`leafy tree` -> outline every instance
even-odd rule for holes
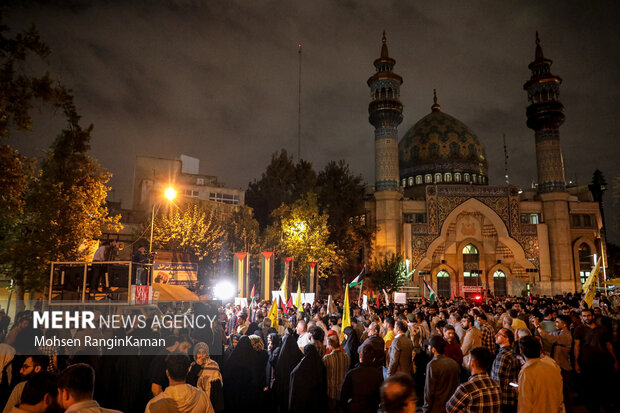
[[[247,205],[253,209],[255,217],[263,230],[273,222],[272,212],[284,204],[290,205],[295,201],[305,195],[308,191],[313,190],[316,184],[316,175],[310,163],[302,160],[296,164],[284,149],[273,154],[271,161],[262,175],[260,180],[249,183],[245,198]]]
[[[200,261],[204,260],[207,264],[214,265],[219,259],[221,250],[225,240],[225,236],[222,226],[221,220],[218,216],[215,208],[203,207],[196,204],[186,203],[177,208],[171,208],[167,214],[156,217],[153,232],[153,247],[189,254]]]
[[[380,291],[384,289],[389,293],[396,291],[406,283],[407,279],[407,272],[405,264],[402,258],[399,254],[390,254],[372,263],[369,277],[372,281],[373,285]]]
[[[35,75],[28,72],[30,57],[46,58],[50,50],[41,40],[36,30],[32,28],[10,37],[8,26],[0,23],[0,167],[3,172],[0,182],[0,271],[16,281],[17,299],[22,300],[25,289],[39,289],[47,282],[49,274],[49,262],[53,260],[82,260],[89,252],[86,247],[89,241],[101,235],[102,229],[109,227],[118,228],[118,217],[109,217],[104,204],[108,189],[105,185],[111,176],[87,155],[92,127],[82,128],[70,91],[53,81],[47,73]],[[65,126],[40,164],[24,157],[4,143],[13,130],[29,131],[33,126],[30,111],[37,103],[45,103],[61,110],[66,122]]]
[[[306,263],[313,261],[317,262],[318,272],[319,277],[326,277],[332,273],[341,260],[336,251],[335,245],[329,242],[328,217],[319,211],[316,195],[309,192],[306,196],[294,202],[291,206],[283,205],[273,212],[274,222],[266,231],[264,243],[276,252],[280,256],[294,256],[294,275],[297,280],[304,281],[306,274]]]

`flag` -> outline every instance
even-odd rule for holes
[[[336,310],[335,305],[330,294],[328,297],[328,301],[327,308],[328,314],[332,314],[336,313]]]
[[[582,287],[582,291],[584,296],[584,300],[588,306],[588,308],[591,308],[593,300],[595,295],[596,289],[596,284],[597,282],[601,259],[603,257],[599,257],[599,258],[594,268],[585,282]]]
[[[347,284],[345,291],[345,293],[343,307],[342,322],[340,336],[341,343],[344,339],[344,329],[347,327],[351,326],[350,318],[349,297],[348,290],[349,288]]]
[[[301,294],[300,282],[298,280],[298,285],[297,294],[295,302],[295,307],[296,307],[298,312],[303,312],[303,307],[302,303]]]
[[[361,271],[354,280],[350,283],[349,282],[349,287],[352,288],[356,286],[361,285],[363,282],[363,278],[365,277],[366,271],[366,266],[365,264],[363,268]]]
[[[253,286],[250,294],[252,298],[252,302],[254,300],[255,294],[255,283]]]
[[[277,298],[274,298],[272,305],[270,309],[267,317],[270,318],[271,322],[271,327],[275,328],[277,332],[279,325],[278,321],[277,306]]]
[[[455,291],[451,290],[451,295],[450,299],[453,300],[454,300],[455,296],[454,297],[454,292]]]
[[[385,299],[386,305],[389,306],[390,304],[390,302],[388,294],[384,288],[383,291]]]
[[[380,306],[380,301],[379,296],[377,296],[376,303],[376,308],[379,308]]]
[[[429,295],[429,301],[431,304],[435,302],[436,298],[436,294],[435,292],[427,282],[425,279],[423,279],[424,283],[428,289],[430,294]]]
[[[291,295],[288,299],[287,303],[286,304],[286,308],[289,309],[293,307],[292,297]]]
[[[280,289],[282,292],[283,298],[286,302],[287,298],[287,274],[284,274],[284,279],[281,285]]]

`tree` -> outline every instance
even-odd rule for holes
[[[318,273],[319,277],[328,277],[340,263],[341,259],[336,252],[335,244],[329,243],[328,216],[319,211],[316,195],[309,192],[306,196],[294,202],[291,206],[283,205],[273,212],[274,222],[267,230],[265,235],[264,244],[268,246],[281,256],[294,256],[294,275],[296,280],[303,281],[306,275],[306,266],[308,262],[317,262]]]
[[[92,125],[83,129],[70,91],[53,81],[49,74],[33,75],[27,72],[29,57],[46,58],[50,49],[42,42],[34,27],[10,38],[8,27],[0,22],[0,167],[4,171],[0,183],[0,226],[3,232],[0,236],[0,271],[15,280],[18,300],[23,300],[24,289],[39,289],[47,282],[49,275],[49,262],[55,260],[82,260],[89,252],[87,248],[88,242],[99,237],[105,227],[119,228],[118,217],[110,217],[104,204],[108,189],[105,185],[111,176],[87,155]],[[4,143],[13,130],[31,130],[32,119],[29,113],[35,103],[46,103],[62,110],[66,122],[65,127],[55,139],[45,159],[38,164],[24,157]]]
[[[296,164],[284,149],[273,154],[271,162],[263,173],[260,180],[249,183],[245,198],[247,205],[253,209],[255,217],[263,230],[273,222],[272,212],[284,204],[290,205],[295,201],[305,195],[308,191],[313,190],[316,184],[316,175],[310,163],[302,160]]]
[[[177,208],[171,208],[168,214],[163,214],[155,219],[153,231],[153,241],[154,247],[187,254],[195,258],[199,261],[203,261],[211,267],[218,262],[225,239],[225,235],[222,226],[221,219],[217,214],[215,208],[203,207],[196,204],[187,203]]]
[[[399,254],[390,254],[372,263],[369,277],[372,281],[373,285],[379,290],[385,289],[389,294],[397,290],[405,284],[407,280],[407,272],[405,264],[402,258]]]

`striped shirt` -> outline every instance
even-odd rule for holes
[[[492,328],[487,322],[486,324],[482,324],[480,329],[482,334],[482,346],[487,349],[492,353],[490,354],[495,354],[496,347],[495,346],[494,333]]]
[[[521,366],[519,362],[516,358],[511,347],[501,347],[493,363],[491,374],[491,378],[497,382],[500,386],[502,399],[502,405],[511,406],[516,406],[517,402],[518,390],[514,387],[510,386],[511,382],[515,383],[518,381],[518,377]]]
[[[468,381],[459,386],[446,405],[446,411],[449,413],[456,413],[460,411],[467,413],[501,413],[501,393],[498,384],[490,378],[486,372],[472,375]]]
[[[339,391],[345,375],[349,366],[349,357],[343,350],[341,346],[337,349],[334,349],[328,354],[323,357],[323,363],[326,369],[328,398],[333,399],[339,399]]]

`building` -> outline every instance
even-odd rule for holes
[[[151,211],[152,207],[162,201],[164,191],[169,187],[173,187],[177,192],[177,197],[182,200],[190,200],[209,203],[213,205],[244,205],[245,199],[245,190],[226,187],[218,181],[216,176],[207,175],[199,173],[199,159],[182,155],[177,159],[171,159],[137,156],[134,172],[133,199],[133,210]]]
[[[519,295],[528,290],[541,294],[555,294],[578,291],[605,245],[601,235],[602,221],[599,206],[587,188],[566,188],[559,129],[564,120],[563,106],[559,100],[560,78],[550,72],[552,61],[544,57],[537,34],[534,61],[529,64],[532,75],[523,87],[527,93],[527,126],[535,132],[531,155],[536,155],[538,183],[534,190],[523,190],[514,186],[489,186],[488,163],[483,144],[469,127],[443,111],[435,96],[431,111],[398,139],[398,125],[403,121],[403,106],[398,97],[403,79],[393,71],[396,61],[389,56],[386,38],[384,32],[380,57],[373,62],[377,72],[368,79],[372,99],[369,105],[369,122],[375,127],[375,184],[373,196],[367,201],[368,218],[376,227],[374,253],[377,257],[399,252],[415,271],[410,287],[412,291],[422,293],[422,276],[442,296],[466,296],[476,294],[483,289],[495,295]]]

